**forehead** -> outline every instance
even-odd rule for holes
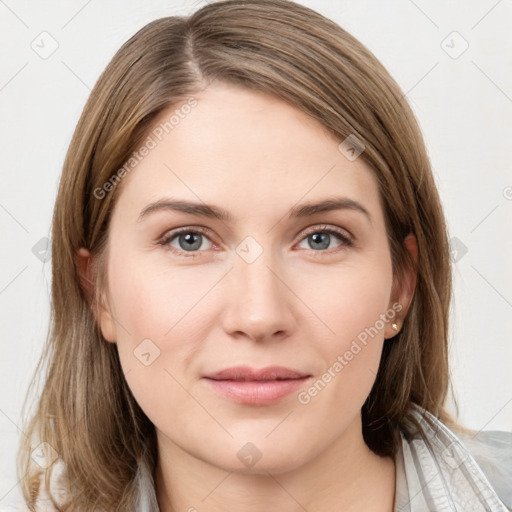
[[[148,132],[152,147],[124,180],[122,195],[135,207],[168,194],[192,200],[218,204],[233,212],[233,216],[248,217],[256,203],[260,212],[265,205],[273,209],[332,195],[342,195],[365,203],[369,209],[380,210],[380,199],[376,180],[372,170],[360,157],[351,162],[338,148],[340,141],[317,121],[301,111],[271,95],[218,82],[214,83],[193,97],[194,102],[182,102],[162,112]]]

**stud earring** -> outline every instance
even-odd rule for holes
[[[392,326],[393,329],[397,331],[398,331],[398,327],[396,323],[393,323]]]

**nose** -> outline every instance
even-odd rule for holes
[[[223,314],[222,322],[225,332],[236,338],[245,338],[260,342],[280,339],[290,336],[295,328],[296,320],[293,310],[295,297],[290,288],[288,273],[284,272],[264,253],[254,262],[248,263],[241,258],[236,258],[234,266],[227,276],[227,292],[229,296]]]

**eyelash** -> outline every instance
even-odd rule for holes
[[[334,249],[317,251],[310,249],[316,256],[320,256],[324,253],[331,254],[354,246],[354,242],[350,235],[344,230],[334,228],[329,226],[324,225],[322,226],[316,226],[307,229],[305,233],[298,243],[301,242],[310,235],[320,233],[334,235],[342,241],[341,246]],[[200,227],[185,227],[177,229],[165,234],[158,242],[158,244],[181,256],[192,258],[200,257],[200,253],[205,251],[193,251],[191,252],[178,249],[169,245],[172,240],[181,234],[188,233],[201,234],[207,237],[209,231],[207,229]]]

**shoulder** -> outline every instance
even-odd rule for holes
[[[412,422],[401,430],[402,442],[398,467],[402,467],[403,479],[406,482],[401,484],[402,494],[412,496],[419,494],[415,501],[420,502],[429,510],[465,510],[505,512],[512,509],[511,485],[512,479],[512,432],[483,432],[473,435],[453,431],[428,412],[416,406],[411,415]],[[411,506],[403,510],[413,511],[422,509]]]
[[[512,432],[500,431],[482,431],[471,434],[464,432],[456,432],[458,437],[471,454],[489,481],[491,485],[505,505],[512,510]]]

